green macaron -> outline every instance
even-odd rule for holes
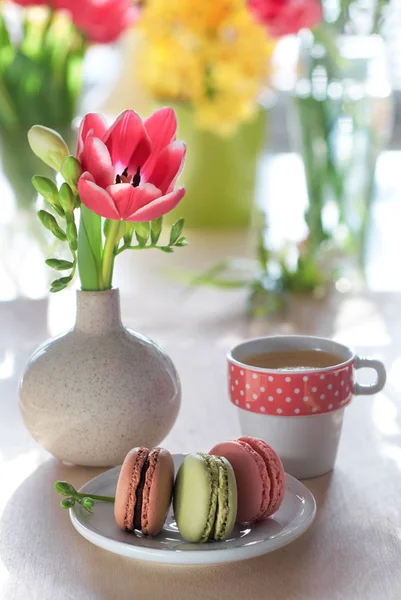
[[[175,518],[180,532],[183,538],[190,542],[205,542],[209,540],[224,540],[229,536],[234,526],[237,512],[237,488],[234,472],[229,462],[224,458],[201,453],[187,455],[178,471],[174,488],[173,503]]]

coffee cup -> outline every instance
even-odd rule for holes
[[[228,362],[229,396],[231,401],[238,409],[242,434],[262,438],[272,445],[282,459],[286,472],[300,479],[316,477],[324,474],[333,469],[337,453],[342,426],[344,411],[355,395],[372,395],[383,389],[386,379],[385,366],[378,360],[358,356],[351,348],[329,339],[307,336],[276,336],[248,340],[234,347],[227,355]],[[288,368],[270,368],[248,364],[249,357],[269,353],[293,353],[298,351],[320,351],[334,356],[333,365],[322,367],[292,366]],[[377,372],[376,382],[366,386],[356,382],[356,371],[361,368],[370,368]]]

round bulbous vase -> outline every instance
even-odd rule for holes
[[[20,385],[20,408],[25,424],[35,440],[53,455],[63,461],[84,466],[112,466],[121,464],[129,449],[138,446],[154,447],[162,441],[174,425],[180,407],[181,389],[179,377],[170,358],[151,340],[124,327],[121,322],[119,290],[114,289],[100,292],[77,291],[77,319],[73,329],[41,346],[33,355],[25,368]]]

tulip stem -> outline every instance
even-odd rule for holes
[[[112,285],[112,280],[116,247],[120,238],[121,238],[122,232],[121,221],[113,220],[109,220],[110,225],[105,242],[101,268],[102,280],[102,289],[111,289]]]

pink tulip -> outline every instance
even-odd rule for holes
[[[275,37],[279,37],[285,35],[298,33],[301,29],[314,27],[322,19],[322,8],[320,0],[248,0],[248,7],[259,23],[266,25],[270,34]]]
[[[77,158],[82,162],[83,172],[78,183],[79,194],[84,205],[97,214],[109,219],[137,222],[151,221],[171,211],[178,204],[185,194],[184,186],[174,190],[175,183],[183,167],[186,149],[185,144],[176,140],[177,121],[174,111],[169,108],[161,108],[143,122],[138,114],[131,110],[124,111],[109,128],[101,115],[89,114],[84,117],[79,130],[77,148]]]

